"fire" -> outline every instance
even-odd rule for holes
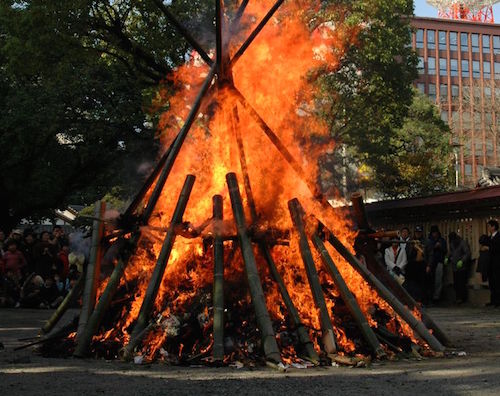
[[[213,260],[210,249],[204,246],[204,240],[214,234],[215,226],[226,235],[236,235],[225,177],[228,172],[236,172],[243,192],[239,150],[235,136],[237,130],[241,132],[258,219],[251,219],[248,196],[242,194],[248,223],[263,229],[294,230],[286,202],[297,196],[308,211],[333,228],[343,243],[351,247],[355,237],[350,220],[333,211],[326,212],[315,200],[307,185],[284,160],[229,87],[213,84],[197,118],[181,150],[148,225],[143,227],[139,247],[127,267],[120,288],[128,291],[129,300],[119,313],[118,324],[99,335],[99,341],[118,339],[123,345],[129,341],[131,326],[137,318],[178,196],[186,174],[196,175],[196,181],[183,218],[200,236],[179,235],[174,244],[155,304],[155,310],[162,318],[143,340],[142,354],[152,359],[171,340],[177,343],[172,352],[180,357],[183,353],[206,354],[212,347],[210,302],[213,280]],[[357,29],[327,22],[311,28],[309,13],[320,8],[320,0],[286,2],[261,32],[232,69],[234,84],[277,135],[313,181],[317,180],[317,157],[329,148],[314,142],[317,136],[328,136],[328,127],[314,114],[316,95],[313,71],[321,68],[334,71],[347,46],[355,42]],[[189,61],[169,77],[176,88],[175,96],[166,91],[160,92],[154,104],[158,108],[169,108],[161,115],[158,136],[166,149],[172,142],[186,117],[209,69],[195,53]],[[313,300],[295,234],[291,232],[289,246],[273,246],[271,253],[303,323],[309,328],[315,347],[319,351],[320,327],[319,314]],[[247,291],[242,256],[234,241],[225,241],[224,287],[227,292],[226,305],[233,315],[230,319],[238,333],[247,335],[256,331],[247,321],[253,321],[250,300]],[[378,326],[372,315],[375,305],[393,317],[395,328],[410,337],[413,332],[340,255],[329,247],[329,252],[360,305],[371,326]],[[341,317],[337,316],[339,296],[336,287],[322,266],[319,256],[314,256],[339,348],[346,353],[355,353],[357,349]],[[264,289],[268,309],[273,320],[286,329],[289,318],[278,288],[263,258],[256,250],[257,263]],[[269,0],[250,1],[242,20],[242,29],[229,34],[236,45],[245,39],[274,2]],[[184,321],[198,323],[201,332],[189,340],[180,337],[175,326],[181,316]],[[240,359],[253,355],[255,347],[241,340],[232,347],[229,359]],[[224,196],[224,221],[212,222],[212,197],[215,193]],[[282,347],[282,357],[285,362],[293,362],[297,355],[293,345],[284,345],[283,337],[278,337]],[[238,48],[229,47],[232,55]]]

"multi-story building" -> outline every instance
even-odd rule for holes
[[[412,24],[415,29],[412,39],[413,47],[417,51],[419,59],[417,87],[435,101],[440,108],[442,119],[448,123],[453,133],[453,144],[455,151],[458,174],[458,184],[465,187],[473,187],[481,175],[483,167],[499,167],[500,145],[500,25],[496,24],[432,18],[414,17]]]

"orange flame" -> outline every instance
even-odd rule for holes
[[[121,286],[130,287],[131,301],[121,311],[118,326],[100,335],[104,338],[119,337],[124,344],[129,340],[129,328],[137,317],[164,238],[164,234],[186,175],[195,174],[197,179],[184,215],[205,236],[213,235],[214,227],[221,227],[225,234],[236,235],[224,176],[229,172],[236,172],[242,187],[239,153],[235,137],[235,127],[243,137],[247,164],[259,218],[256,225],[262,228],[293,229],[287,206],[288,200],[297,197],[309,213],[313,213],[332,228],[343,243],[350,247],[355,237],[350,221],[341,214],[325,213],[306,186],[276,149],[229,89],[214,84],[180,152],[148,226],[144,227],[139,247],[127,267]],[[355,42],[357,28],[325,23],[312,29],[308,27],[306,10],[317,10],[320,6],[320,0],[286,2],[233,68],[234,84],[275,132],[313,181],[317,179],[317,160],[328,148],[315,142],[314,136],[328,136],[328,128],[315,114],[316,87],[309,79],[313,70],[321,67],[334,71],[347,46]],[[166,318],[189,313],[194,301],[210,306],[210,301],[201,301],[204,294],[210,295],[213,281],[213,260],[210,249],[204,250],[203,239],[177,236],[155,304],[156,311]],[[179,68],[170,78],[177,89],[175,96],[162,90],[154,103],[159,107],[168,106],[169,111],[160,116],[159,137],[165,148],[172,142],[188,113],[208,69],[194,54],[192,60]],[[318,349],[319,315],[314,304],[295,235],[291,235],[290,246],[273,246],[272,255],[303,322],[309,328]],[[398,319],[392,310],[341,256],[329,247],[330,253],[346,282],[357,299],[371,326],[378,325],[372,317],[373,306],[377,305],[394,317],[407,336],[413,334],[407,325]],[[245,290],[237,292],[238,286],[245,283],[244,265],[239,250],[231,257],[232,242],[226,242],[224,275],[227,294],[240,299],[234,306],[244,307],[250,303]],[[322,267],[319,257],[315,257],[338,344],[344,352],[354,353],[357,345],[348,338],[342,322],[335,314],[338,291]],[[287,313],[277,287],[271,277],[263,258],[257,255],[258,265],[265,289],[268,308],[273,320],[284,323],[287,319]],[[241,23],[243,28],[231,37],[235,44],[243,40],[272,5],[274,0],[250,1]],[[160,327],[148,334],[143,344],[143,353],[151,359],[170,335]],[[224,222],[217,224],[212,221],[212,197],[219,193],[224,199]],[[207,354],[213,342],[211,336],[192,347]],[[287,346],[282,349],[283,360],[292,362],[296,353],[293,347]],[[248,197],[243,193],[243,205],[248,209]],[[182,342],[178,351],[179,357],[187,344]],[[200,325],[204,331],[209,331],[209,324]],[[236,45],[229,50],[235,53]]]

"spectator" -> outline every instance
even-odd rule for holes
[[[50,234],[45,230],[41,235],[41,240],[35,245],[34,250],[35,272],[43,278],[47,278],[55,267],[56,263],[56,253],[54,245],[49,242],[50,238]]]
[[[53,277],[54,274],[51,274],[45,281],[41,290],[40,295],[42,301],[40,305],[41,308],[56,308],[61,302],[63,298],[60,293]]]
[[[26,265],[26,261],[23,254],[18,248],[18,242],[12,239],[7,241],[5,245],[7,249],[3,256],[4,267],[6,272],[11,271],[14,278],[19,282],[21,279],[23,274],[24,268]]]
[[[428,303],[425,299],[425,292],[424,294],[425,286],[426,267],[425,258],[425,240],[423,234],[423,230],[422,226],[415,226],[414,239],[413,239],[407,250],[407,254],[408,264],[405,273],[405,282],[403,285],[410,295],[416,300],[421,302]]]
[[[18,249],[19,250],[22,252],[24,250],[23,235],[23,234],[22,230],[18,229],[14,229],[11,233],[9,239],[16,241]]]
[[[20,293],[21,297],[20,303],[22,307],[29,308],[38,308],[43,307],[43,302],[41,294],[42,288],[44,285],[44,281],[42,277],[38,275],[32,274],[32,276],[28,277],[23,286]]]
[[[408,227],[403,227],[400,232],[400,239],[402,243],[400,243],[401,248],[405,250],[408,258],[409,255],[409,251],[411,243],[410,244],[411,241],[410,232]]]
[[[490,259],[488,275],[491,297],[489,305],[492,305],[496,307],[500,307],[500,242],[499,225],[496,220],[491,220],[487,222],[488,233],[490,234],[489,247]]]
[[[431,228],[429,238],[426,244],[425,255],[427,265],[426,268],[427,277],[426,281],[427,291],[427,298],[435,303],[439,301],[441,296],[443,279],[443,270],[444,262],[447,252],[447,247],[446,240],[442,236],[437,226],[433,225]]]
[[[65,292],[68,293],[74,286],[78,280],[81,274],[78,270],[77,266],[75,264],[71,264],[69,268],[69,273],[65,283]]]
[[[52,232],[52,236],[50,240],[51,243],[55,246],[57,251],[61,250],[64,244],[68,244],[69,246],[69,241],[64,232],[64,229],[59,225],[55,225],[53,228]]]
[[[404,277],[404,273],[407,262],[406,251],[402,248],[398,242],[393,242],[392,245],[386,248],[384,257],[387,268],[392,275],[401,283],[403,283]]]
[[[470,259],[471,255],[469,246],[467,242],[454,232],[451,232],[448,237],[449,241],[449,254],[445,261],[446,264],[451,264],[453,272],[454,283],[454,287],[456,295],[456,303],[462,303],[467,301],[467,277]]]
[[[479,255],[477,263],[477,268],[476,272],[481,273],[482,282],[486,282],[488,279],[488,274],[490,262],[489,242],[490,238],[486,234],[480,235],[479,242],[480,247],[479,250]]]
[[[70,252],[69,243],[63,240],[61,249],[59,252],[57,256],[57,272],[60,278],[64,280],[67,278],[69,271],[69,259],[68,257]]]
[[[26,269],[26,273],[29,274],[36,271],[35,270],[34,249],[37,241],[34,234],[33,230],[29,229],[26,229],[23,234],[24,234],[24,248],[23,253],[25,257],[27,264]]]
[[[2,307],[9,308],[14,307],[18,307],[19,305],[20,290],[18,281],[15,277],[13,272],[9,270],[4,275],[0,275],[0,308]]]

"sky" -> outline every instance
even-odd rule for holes
[[[415,8],[415,16],[433,17],[437,17],[437,9],[427,4],[426,0],[414,0]],[[495,18],[495,22],[498,23],[500,22],[500,4],[496,4],[493,8]]]

